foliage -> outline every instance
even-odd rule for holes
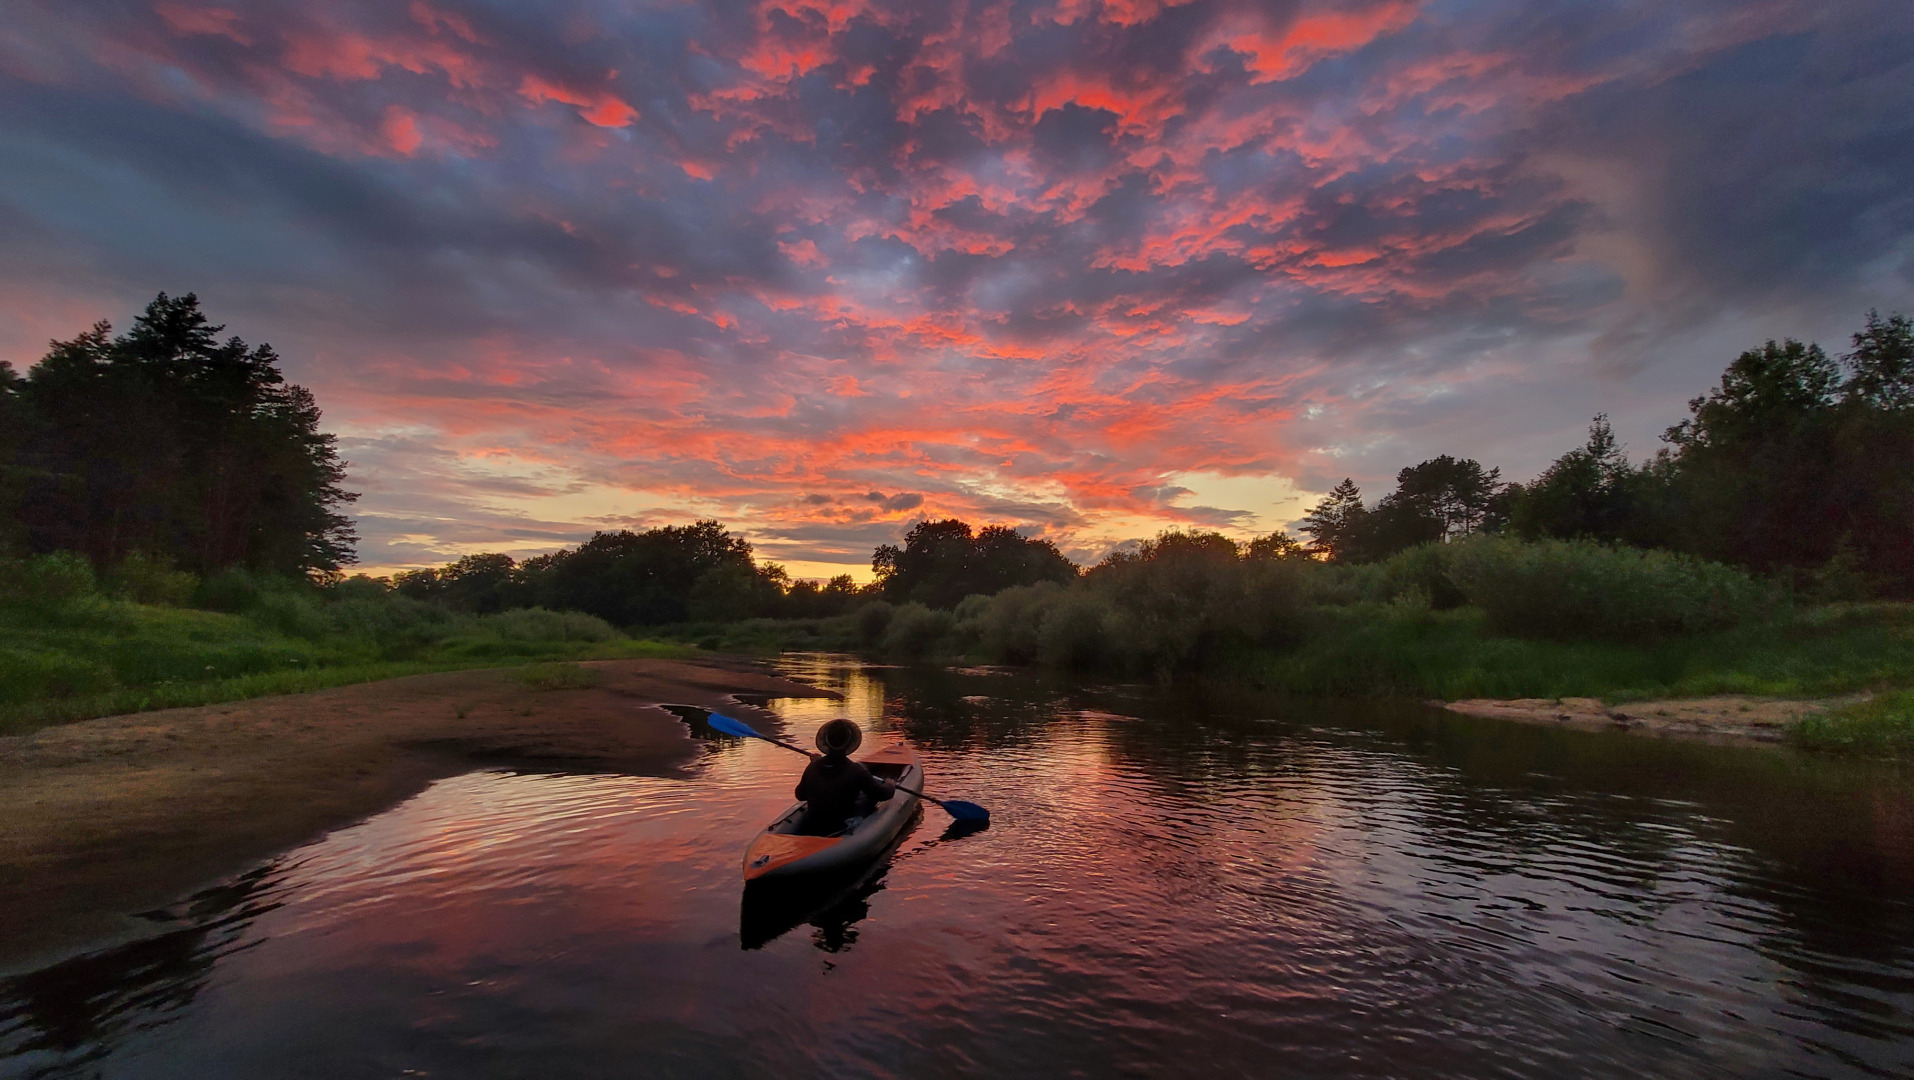
[[[528,560],[519,569],[519,586],[512,606],[542,606],[555,610],[583,611],[620,626],[681,623],[691,616],[695,593],[704,615],[720,614],[733,619],[768,614],[759,604],[771,596],[776,587],[754,588],[752,578],[763,573],[753,560],[751,545],[708,519],[689,526],[667,526],[640,532],[599,532],[580,547]]]
[[[82,557],[70,552],[55,552],[26,559],[0,559],[0,604],[12,605],[47,615],[53,615],[68,612],[77,605],[96,599],[97,582],[92,566]]]
[[[0,563],[0,728],[277,693],[425,671],[561,660],[646,655],[683,655],[682,647],[630,641],[593,616],[528,609],[478,617],[388,590],[376,580],[359,576],[322,589],[305,580],[234,571],[211,582],[229,610],[213,611],[135,603],[102,593],[84,558],[62,554]]]
[[[1598,415],[1592,420],[1586,445],[1566,453],[1525,488],[1511,510],[1510,532],[1528,539],[1618,539],[1637,534],[1635,516],[1641,497],[1642,476],[1632,467],[1616,438],[1606,415]]]
[[[1486,538],[1455,547],[1448,560],[1448,575],[1468,600],[1483,609],[1493,630],[1510,635],[1564,640],[1583,639],[1629,640],[1723,629],[1761,615],[1770,601],[1770,593],[1741,570],[1680,554],[1610,547],[1590,541],[1547,541],[1532,543]]]
[[[502,639],[514,641],[557,641],[600,642],[612,640],[621,636],[611,625],[593,616],[577,612],[554,612],[541,608],[524,608],[503,612],[483,621],[482,625]]]
[[[1027,538],[1006,526],[987,526],[973,534],[970,524],[961,520],[921,521],[906,534],[904,546],[880,545],[872,557],[879,592],[893,603],[912,601],[936,608],[951,609],[969,595],[992,595],[1013,587],[1045,581],[1069,582],[1078,576],[1078,569],[1047,540]]]
[[[130,553],[106,574],[104,583],[110,595],[137,603],[171,606],[181,606],[190,602],[199,585],[199,578],[191,572],[176,570],[167,560],[136,551]]]
[[[14,542],[36,552],[78,551],[97,567],[117,566],[136,553],[198,574],[236,564],[283,573],[331,572],[353,557],[354,533],[340,510],[357,496],[343,490],[344,469],[309,391],[285,382],[272,347],[217,337],[224,328],[209,323],[192,294],[173,299],[162,294],[117,338],[104,321],[71,340],[58,342],[24,378],[0,376],[0,428],[0,511]]]
[[[1399,471],[1396,488],[1373,508],[1364,506],[1359,488],[1347,477],[1301,521],[1301,529],[1313,539],[1308,550],[1340,563],[1376,561],[1423,544],[1444,542],[1505,525],[1516,492],[1500,481],[1500,469],[1484,469],[1479,462],[1442,455]]]
[[[920,603],[910,602],[896,608],[885,629],[881,644],[882,651],[891,658],[904,661],[920,661],[928,659],[955,626],[955,616],[947,611],[933,610]]]
[[[520,669],[516,674],[517,680],[534,689],[548,691],[594,688],[603,682],[603,674],[598,670],[567,662],[548,662],[528,665]]]
[[[1355,562],[1360,556],[1360,543],[1367,513],[1359,488],[1351,478],[1345,478],[1301,521],[1300,529],[1312,538],[1308,548],[1312,553],[1336,562]]]
[[[1899,756],[1914,756],[1914,690],[1900,690],[1879,694],[1867,700],[1838,707],[1822,714],[1810,716],[1797,723],[1790,735],[1797,744],[1814,749]]]

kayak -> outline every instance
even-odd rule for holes
[[[795,832],[807,806],[802,800],[794,804],[757,835],[743,855],[743,877],[747,883],[763,879],[795,876],[850,867],[881,854],[912,819],[919,801],[917,796],[899,791],[869,815],[834,837],[802,835]],[[885,745],[858,760],[879,778],[922,791],[923,774],[915,752],[906,744],[899,742]]]

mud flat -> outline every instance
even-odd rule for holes
[[[439,778],[490,764],[605,770],[651,775],[675,774],[698,756],[698,745],[685,723],[658,705],[669,702],[729,711],[775,731],[775,719],[739,702],[738,696],[831,696],[745,661],[637,659],[580,663],[596,686],[542,690],[511,669],[428,674],[294,695],[102,718],[0,739],[0,952],[0,971],[36,966],[87,945],[139,936],[152,925],[138,916],[251,863],[387,808]]]

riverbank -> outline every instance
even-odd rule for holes
[[[1692,699],[1652,700],[1613,704],[1589,697],[1507,699],[1473,699],[1431,703],[1464,715],[1590,730],[1619,730],[1654,736],[1699,739],[1714,742],[1775,744],[1787,741],[1803,722],[1866,700],[1860,697],[1814,700],[1769,698],[1746,695],[1719,695]]]
[[[82,944],[141,934],[139,914],[173,901],[191,889],[407,798],[435,779],[492,764],[666,775],[691,763],[699,751],[687,727],[659,704],[678,703],[737,712],[775,729],[776,718],[739,704],[735,695],[827,696],[744,661],[635,659],[419,675],[299,694],[101,718],[0,739],[0,789],[8,793],[0,824],[0,969],[30,967]]]

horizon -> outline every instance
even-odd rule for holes
[[[1896,3],[1620,4],[1601,9],[1388,1],[1337,6],[1124,0],[887,7],[850,0],[496,9],[475,3],[220,6],[175,0],[102,9],[34,1],[0,39],[0,205],[14,239],[0,251],[0,357],[20,370],[103,317],[122,330],[155,292],[194,293],[226,331],[279,349],[289,378],[314,390],[351,469],[362,571],[380,573],[496,550],[522,559],[609,530],[718,519],[799,578],[870,577],[869,552],[925,517],[1013,525],[1082,563],[1166,528],[1216,529],[1239,539],[1287,528],[1344,475],[1375,497],[1402,467],[1447,452],[1525,480],[1582,440],[1591,416],[1606,412],[1636,461],[1740,351],[1789,336],[1841,353],[1867,311],[1914,310],[1914,9]]]

